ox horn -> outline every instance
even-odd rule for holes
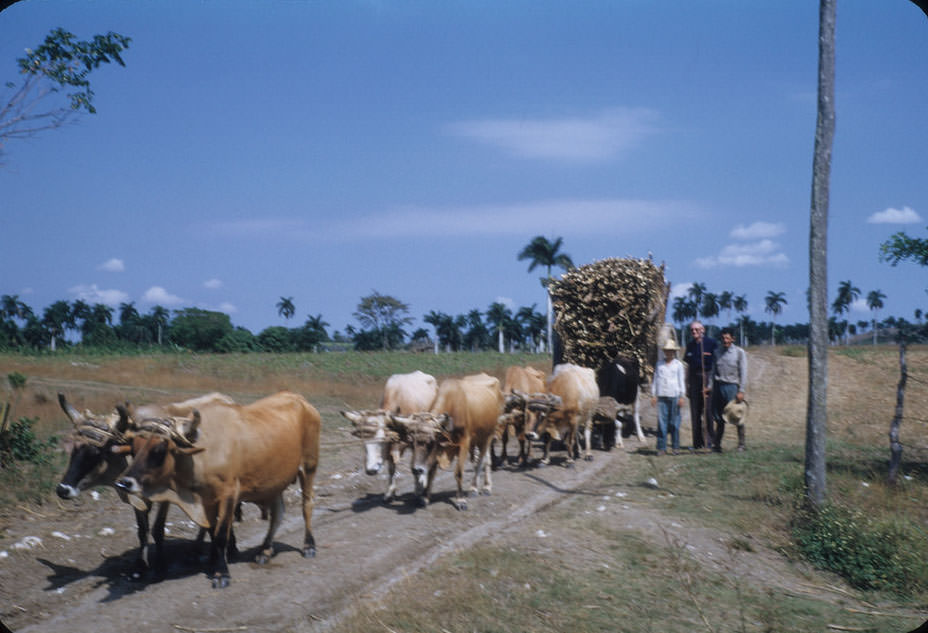
[[[78,410],[68,403],[64,394],[60,392],[58,394],[58,400],[61,407],[73,425],[77,426],[84,418],[83,417]]]
[[[194,443],[198,438],[198,428],[201,421],[201,417],[200,413],[196,408],[192,412],[192,420],[189,429],[185,432],[184,436],[189,442]]]
[[[119,416],[116,426],[116,431],[123,435],[129,428],[131,415],[128,402],[124,405],[117,405],[116,410]]]

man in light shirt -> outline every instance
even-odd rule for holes
[[[722,415],[726,405],[732,401],[739,403],[744,402],[747,376],[747,358],[743,349],[734,344],[734,334],[730,328],[724,328],[721,335],[721,344],[716,350],[714,357],[714,365],[708,385],[711,395],[712,416],[715,422],[715,436],[713,440],[713,451],[721,453],[721,444],[726,422]],[[744,424],[738,425],[738,451],[745,450],[745,433]]]

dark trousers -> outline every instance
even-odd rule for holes
[[[711,413],[711,406],[706,406],[709,400],[709,396],[705,396],[703,390],[703,381],[701,376],[694,376],[688,387],[688,392],[693,448],[700,449],[707,446],[706,440],[708,440],[708,448],[712,447],[715,433]]]

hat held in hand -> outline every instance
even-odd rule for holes
[[[748,403],[745,401],[737,402],[735,399],[726,404],[722,413],[722,419],[727,423],[734,424],[741,427],[745,422],[745,418],[748,408]]]

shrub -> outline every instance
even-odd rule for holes
[[[38,440],[32,428],[38,419],[22,417],[0,433],[0,466],[6,467],[15,461],[28,462],[35,464],[45,464],[51,459],[51,451],[57,444],[57,438],[51,437],[44,442]]]
[[[872,519],[859,511],[846,508],[836,504],[828,504],[817,512],[804,507],[798,507],[792,523],[792,533],[801,554],[814,565],[838,574],[858,589],[887,591],[902,596],[912,596],[928,589],[928,543],[923,533],[910,523],[891,518]]]

